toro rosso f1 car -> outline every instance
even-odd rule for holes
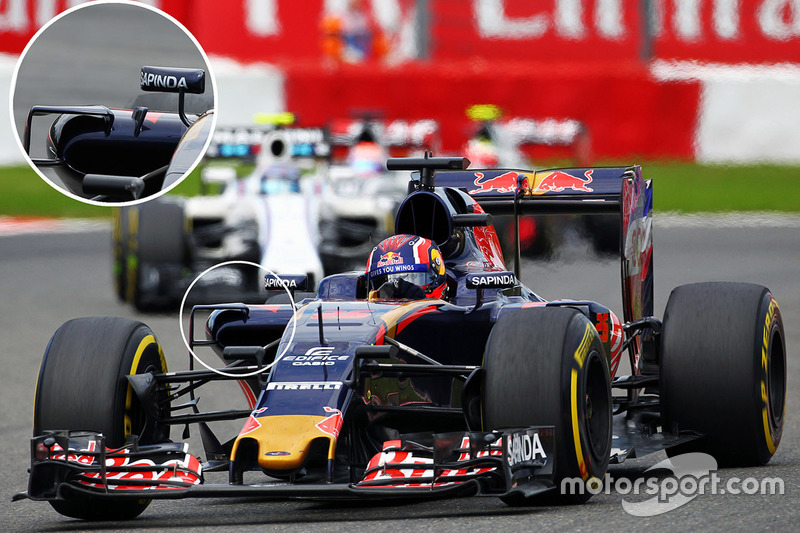
[[[24,136],[24,147],[33,164],[42,169],[52,169],[55,175],[48,173],[49,178],[59,180],[62,188],[79,197],[100,202],[129,202],[150,196],[173,186],[186,175],[202,154],[213,127],[213,110],[198,115],[187,115],[185,108],[185,95],[202,95],[205,91],[205,73],[202,69],[144,66],[141,70],[141,90],[178,94],[177,112],[161,112],[140,103],[164,101],[163,95],[141,95],[135,99],[131,109],[113,109],[100,105],[56,106],[33,106],[28,114]],[[46,138],[46,157],[31,157],[31,141],[34,118],[55,115]]]
[[[736,283],[704,283],[677,287],[670,296],[663,321],[653,316],[651,186],[638,167],[528,171],[484,170],[484,177],[508,180],[490,192],[474,192],[475,171],[468,171],[466,158],[389,159],[389,170],[413,170],[409,194],[396,213],[397,236],[381,243],[370,255],[369,270],[324,277],[315,297],[294,304],[195,306],[188,338],[192,349],[210,348],[223,360],[224,368],[168,372],[159,343],[146,324],[121,318],[78,318],[59,327],[46,349],[36,388],[29,486],[14,499],[46,500],[61,514],[86,519],[135,517],[155,498],[227,496],[270,498],[431,498],[449,495],[494,495],[511,505],[538,501],[583,502],[591,495],[563,490],[573,480],[600,484],[609,465],[660,450],[707,452],[726,465],[761,465],[770,460],[781,440],[786,386],[785,335],[778,305],[766,287]],[[505,268],[489,213],[517,215],[540,212],[616,213],[621,220],[623,318],[594,301],[544,300],[519,282],[518,274]],[[196,394],[207,383],[220,380],[238,380],[250,404],[247,409],[201,412]],[[196,425],[205,447],[204,461],[190,454],[185,443],[170,441],[170,427]],[[239,434],[222,441],[209,428],[210,422],[242,418]],[[267,276],[266,286],[295,288],[303,278]],[[415,284],[407,272],[434,281],[401,294],[388,289]],[[592,171],[592,191],[569,187]],[[227,472],[228,483],[207,483],[213,471]],[[633,372],[616,375],[624,353]],[[194,330],[195,319],[204,320],[201,336]],[[414,260],[399,246],[412,245]]]

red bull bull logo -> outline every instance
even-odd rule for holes
[[[340,410],[325,406],[324,409],[327,412],[334,413],[317,423],[316,426],[321,431],[338,439],[339,434],[343,423],[343,418]]]
[[[573,176],[562,171],[554,171],[545,176],[531,193],[556,192],[561,192],[568,188],[574,191],[593,192],[592,188],[587,187],[587,184],[591,183],[593,170],[587,170],[584,174],[585,180],[579,177]]]
[[[253,431],[261,427],[261,423],[257,419],[256,417],[251,414],[243,428],[240,432],[240,435],[244,435]]]
[[[388,265],[403,264],[403,258],[398,252],[389,251],[382,255],[378,261],[377,266],[380,267]]]
[[[476,178],[473,183],[479,188],[469,191],[469,194],[484,193],[495,191],[501,193],[507,193],[516,191],[519,174],[516,172],[510,171],[491,178],[484,179],[485,175],[480,172],[475,172]]]
[[[240,432],[240,436],[252,432],[263,426],[257,419],[256,415],[263,413],[267,409],[262,407],[253,411],[245,424],[243,428]]]

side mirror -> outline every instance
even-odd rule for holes
[[[182,121],[188,128],[191,124],[184,112],[184,98],[186,93],[201,94],[205,92],[205,71],[201,69],[194,69],[170,67],[143,66],[141,70],[140,87],[142,91],[152,91],[178,93],[178,113]]]
[[[308,286],[308,275],[278,275],[266,274],[264,278],[264,289],[267,291],[282,291],[287,289],[293,294],[295,290],[306,291]]]
[[[477,310],[483,304],[483,289],[505,289],[512,288],[516,285],[517,281],[516,277],[513,272],[505,271],[499,271],[493,272],[471,273],[466,275],[466,288],[476,290],[476,303],[471,312]]]

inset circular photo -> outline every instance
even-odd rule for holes
[[[11,93],[11,114],[19,143],[33,169],[54,188],[77,200],[96,205],[125,205],[138,203],[160,195],[178,184],[201,159],[211,139],[215,122],[215,85],[207,57],[196,39],[175,19],[156,9],[137,2],[100,0],[69,9],[47,23],[30,41],[21,55],[13,75]]]

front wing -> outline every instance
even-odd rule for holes
[[[555,454],[554,427],[530,427],[491,432],[463,432],[438,434],[419,439],[413,436],[384,443],[383,450],[371,460],[361,480],[355,483],[310,483],[268,482],[256,484],[203,484],[202,464],[187,452],[187,444],[174,443],[140,446],[134,443],[119,449],[106,449],[102,434],[83,431],[53,431],[31,439],[32,456],[28,492],[15,495],[13,499],[58,500],[81,494],[97,497],[165,499],[256,496],[273,500],[302,499],[338,500],[342,499],[433,498],[458,496],[519,494],[530,496],[555,489],[553,478]]]

